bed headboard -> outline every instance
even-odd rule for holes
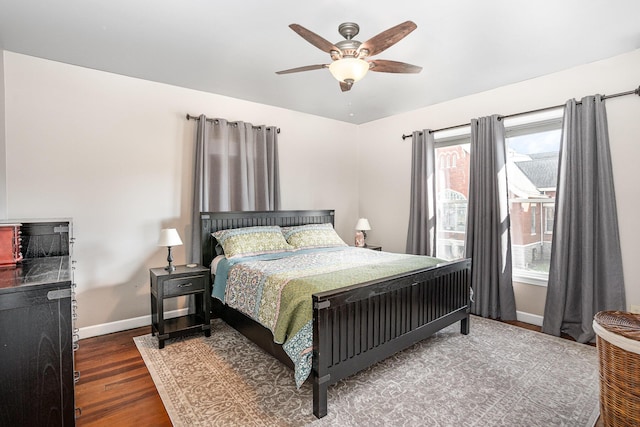
[[[215,248],[216,242],[211,233],[224,229],[230,229],[255,226],[266,226],[270,225],[287,226],[328,223],[334,224],[335,210],[281,210],[279,211],[247,211],[225,212],[201,212],[200,216],[201,234],[201,243],[202,265],[209,266],[216,255]]]

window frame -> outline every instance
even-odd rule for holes
[[[562,129],[562,124],[564,112],[564,107],[558,107],[540,112],[525,114],[519,114],[512,117],[504,118],[505,134],[505,140],[512,137],[555,130]],[[434,135],[435,149],[458,145],[467,144],[471,142],[470,130],[470,125],[441,131],[436,131]],[[548,283],[548,273],[542,273],[530,272],[522,270],[513,270],[512,279],[516,282],[546,287]],[[543,203],[546,199],[535,199],[529,201],[540,206],[537,217],[540,227],[541,235],[549,234],[546,231],[546,209]]]
[[[434,141],[436,150],[449,147],[460,145],[470,144],[471,140],[470,131],[470,126],[463,126],[458,128],[434,132]],[[449,172],[458,167],[459,158],[455,157],[455,166],[451,160],[453,155],[448,156],[444,154],[436,157],[442,159],[441,168],[445,171]],[[436,234],[441,231],[451,234],[464,234],[465,238],[463,240],[461,257],[464,257],[464,243],[466,239],[466,211],[464,216],[465,222],[465,230],[460,232],[457,228],[457,221],[452,230],[436,230]],[[452,252],[459,250],[460,246],[457,244],[450,244]],[[452,242],[451,239],[438,239],[439,242]],[[442,225],[442,219],[438,218],[438,228]],[[457,206],[456,208],[455,218],[459,218]],[[451,201],[450,204],[453,206],[459,202]],[[444,160],[448,158],[448,163]],[[436,207],[439,211],[440,206]],[[444,256],[444,254],[439,255]]]
[[[564,113],[564,107],[560,107],[536,113],[518,115],[514,117],[504,119],[505,133],[505,143],[508,138],[562,129],[562,125]],[[549,273],[533,272],[514,269],[512,264],[512,280],[515,282],[546,287],[548,284]],[[540,231],[543,236],[549,234],[545,232],[546,226],[546,217],[542,214],[547,212],[544,206],[545,199],[532,199],[531,202],[540,205],[539,214]]]

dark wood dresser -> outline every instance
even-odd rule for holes
[[[71,221],[21,222],[23,260],[12,267],[0,267],[0,426],[75,426],[74,382],[77,375],[74,371],[73,352],[77,335],[74,330],[75,305],[72,257]]]

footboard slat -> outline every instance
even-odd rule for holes
[[[340,322],[338,330],[339,342],[338,340],[340,350],[339,353],[339,363],[347,359],[347,350],[348,332],[348,328],[347,326],[348,322],[347,313],[349,306],[343,306],[338,310],[338,314]]]
[[[468,333],[470,266],[470,260],[462,260],[433,268],[396,276],[390,279],[370,282],[313,295],[314,305],[314,350],[313,358],[314,392],[318,388],[318,395],[314,395],[314,414],[318,417],[326,416],[326,387],[375,363],[425,338],[442,328],[461,320],[461,333]]]
[[[339,362],[339,342],[336,342],[337,340],[331,338],[335,337],[339,337],[339,324],[338,311],[331,309],[330,314],[331,312],[331,321],[330,325],[332,331],[333,331],[332,335],[327,337],[327,341],[332,351],[332,364],[335,364]]]
[[[381,343],[387,342],[391,336],[390,326],[391,308],[390,298],[392,297],[388,294],[383,294],[382,296],[384,303],[385,310],[384,311],[384,315],[381,320],[383,324],[383,328],[384,332],[380,339]]]

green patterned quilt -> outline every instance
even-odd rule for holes
[[[259,322],[273,333],[275,342],[281,344],[295,365],[295,377],[298,387],[305,381],[311,371],[312,341],[312,294],[436,265],[440,260],[429,257],[388,253],[359,248],[347,247],[338,249],[294,252],[280,259],[260,259],[244,258],[228,266],[226,284],[221,285],[218,275],[221,270],[218,266],[214,288],[224,286],[224,302]]]

